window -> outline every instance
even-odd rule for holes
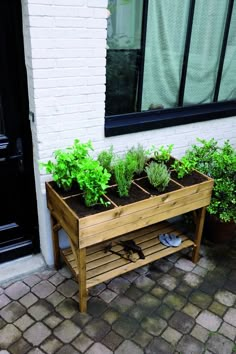
[[[235,37],[236,21],[236,6],[232,0],[109,0],[108,13],[106,85],[106,120],[105,131],[107,136],[193,122],[198,121],[226,117],[236,113],[236,41]]]

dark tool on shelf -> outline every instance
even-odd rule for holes
[[[113,254],[117,255],[122,258],[129,261],[134,262],[135,262],[139,259],[137,253],[138,252],[135,252],[129,248],[130,249],[125,249],[123,246],[123,251],[125,251],[125,254],[123,254],[113,250],[112,247],[112,243],[111,243],[107,245],[104,250],[105,253],[109,252]]]
[[[104,249],[105,254],[106,253],[109,252],[119,256],[122,258],[127,259],[125,260],[130,260],[126,257],[125,256],[125,255],[113,250],[112,247],[112,243],[108,244]]]
[[[135,243],[136,242],[132,240],[128,240],[126,241],[120,241],[119,244],[123,246],[125,251],[128,252],[137,253],[140,259],[145,259],[145,256],[140,246],[139,246]]]

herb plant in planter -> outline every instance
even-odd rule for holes
[[[175,160],[171,167],[174,169],[177,175],[178,179],[181,179],[192,172],[193,171],[195,167],[195,163],[187,156],[183,156],[180,160]]]
[[[170,181],[170,174],[168,171],[167,167],[162,163],[163,164],[159,164],[157,163],[152,161],[145,169],[149,181],[152,186],[157,189],[157,191],[161,192],[165,190],[165,189],[168,185]]]
[[[141,175],[144,170],[145,165],[148,159],[147,154],[147,153],[144,148],[141,144],[138,144],[137,147],[132,147],[129,151],[128,149],[127,155],[129,155],[130,160],[135,161],[136,165],[135,169],[135,173],[139,176]]]
[[[161,146],[158,148],[153,147],[154,151],[153,150],[154,160],[158,163],[165,163],[165,164],[169,161],[171,157],[171,153],[173,149],[174,145],[172,143],[165,148],[164,146]]]
[[[126,154],[124,158],[119,158],[116,162],[114,166],[114,172],[117,185],[118,192],[120,197],[128,197],[134,173],[137,167],[136,161],[131,154]]]
[[[112,146],[108,149],[110,150],[104,150],[99,153],[97,159],[101,166],[105,169],[110,173],[112,174],[113,173],[113,169],[112,162],[114,158],[113,146]]]
[[[87,158],[82,160],[79,164],[79,169],[76,175],[76,179],[80,187],[84,193],[84,197],[85,205],[89,207],[93,206],[99,203],[106,206],[109,202],[104,201],[103,196],[108,186],[108,182],[111,175],[107,171],[107,170],[102,167],[99,162],[91,158]]]
[[[91,142],[83,143],[76,139],[73,145],[64,150],[56,150],[54,153],[55,161],[50,160],[46,163],[39,164],[46,169],[46,172],[52,174],[52,178],[59,188],[66,190],[70,190],[73,184],[76,180],[76,175],[79,169],[79,163],[89,155],[89,151],[93,150]]]

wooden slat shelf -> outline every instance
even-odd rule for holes
[[[119,275],[127,272],[176,252],[189,247],[194,246],[194,242],[176,228],[176,225],[165,222],[138,230],[140,232],[133,232],[128,235],[124,235],[121,239],[123,240],[132,239],[141,247],[146,259],[140,259],[135,262],[130,261],[123,258],[118,255],[109,252],[105,253],[104,249],[107,243],[103,243],[99,244],[99,247],[90,247],[90,251],[86,258],[86,269],[87,289],[102,282],[113,278],[115,274]],[[167,247],[161,244],[158,237],[162,233],[166,233],[166,232],[175,234],[182,238],[182,244],[178,247]],[[78,276],[78,271],[77,264],[71,249],[70,248],[61,251],[63,257],[70,268],[76,277]],[[122,252],[122,246],[118,244],[118,240],[113,240],[112,245],[113,245],[112,249],[117,252],[119,252],[125,256],[125,251]]]

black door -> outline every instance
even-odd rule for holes
[[[27,84],[24,57],[22,25],[21,1],[17,0],[0,0],[0,263],[38,251],[37,213],[36,208],[36,200],[34,182],[31,134],[29,121],[28,102]]]

